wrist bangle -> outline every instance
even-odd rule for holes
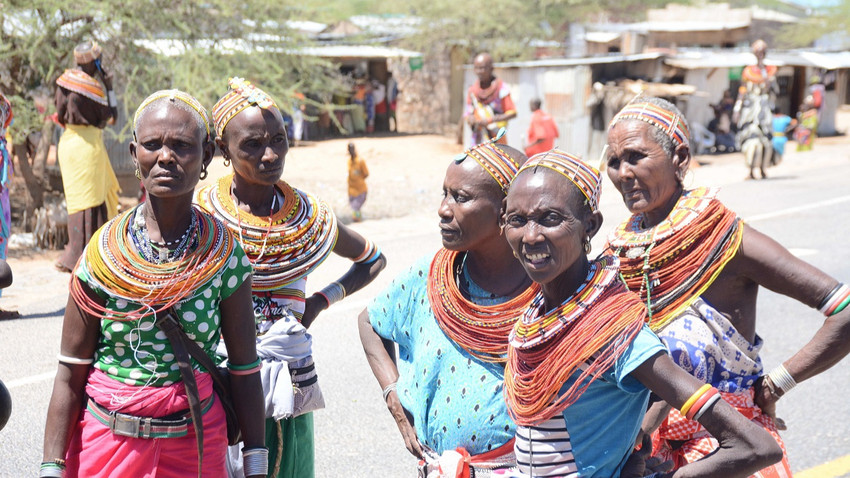
[[[41,462],[39,477],[50,478],[63,478],[65,470],[64,459],[56,459],[55,461]]]
[[[61,354],[57,354],[57,360],[60,362],[73,365],[88,365],[93,363],[95,359],[91,358],[83,359],[75,357],[66,356]]]
[[[828,317],[842,310],[841,304],[844,303],[844,307],[846,307],[847,298],[850,298],[850,287],[840,282],[823,300],[818,309],[822,313]]]
[[[243,460],[243,468],[245,476],[253,476],[257,475],[264,476],[268,476],[268,449],[263,447],[257,448],[242,448]]]
[[[107,90],[108,105],[111,107],[117,107],[117,100],[114,91],[110,90],[108,92]]]
[[[345,298],[346,292],[344,288],[340,282],[334,281],[320,291],[316,292],[324,297],[325,297],[328,302],[329,306]]]
[[[781,394],[777,393],[778,396],[782,396],[795,387],[797,384],[793,377],[787,370],[783,364],[780,364],[769,373],[767,377],[775,387],[776,387],[783,392]]]
[[[385,403],[388,397],[391,392],[396,390],[397,386],[397,382],[393,382],[383,389],[382,393]]]

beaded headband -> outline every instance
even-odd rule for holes
[[[140,105],[134,114],[133,125],[133,131],[135,136],[139,121],[142,111],[155,101],[164,98],[171,100],[179,100],[187,104],[199,114],[205,127],[208,139],[210,135],[209,117],[207,111],[197,99],[186,93],[176,89],[170,89],[168,90],[161,90],[154,93],[147,97]]]
[[[82,65],[90,63],[94,61],[100,57],[103,51],[96,41],[91,41],[91,48],[87,50],[83,51],[78,51],[76,47],[73,53],[74,53],[75,62],[79,65]]]
[[[525,170],[537,167],[544,167],[560,173],[573,183],[584,195],[594,213],[598,212],[599,201],[601,193],[601,180],[599,171],[583,162],[575,156],[557,149],[532,156],[520,169],[517,175]]]
[[[232,118],[249,107],[256,106],[263,109],[268,109],[277,106],[273,99],[265,92],[248,81],[238,77],[234,77],[229,80],[228,84],[230,89],[214,106],[212,110],[216,133],[220,139],[226,126]]]
[[[689,145],[689,131],[682,118],[679,114],[667,110],[657,105],[645,102],[626,105],[613,119],[609,126],[609,130],[615,125],[621,121],[628,119],[635,119],[643,121],[660,129],[672,139],[678,145]]]
[[[496,137],[491,141],[474,146],[454,159],[455,163],[459,163],[468,157],[472,157],[499,185],[503,193],[507,193],[508,186],[517,173],[520,165],[495,143],[505,134],[505,128],[501,128]]]

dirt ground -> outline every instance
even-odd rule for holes
[[[366,221],[420,214],[423,219],[433,219],[439,200],[443,176],[450,161],[463,150],[454,137],[435,135],[400,135],[346,138],[304,143],[291,149],[287,156],[283,179],[301,189],[316,194],[331,204],[339,219],[345,223],[350,222],[351,211],[348,204],[347,189],[347,146],[350,141],[354,143],[360,156],[366,160],[370,173],[367,182],[369,189],[368,196],[362,211]],[[17,241],[13,238],[9,252],[10,257],[22,259],[55,259],[60,251],[34,249],[26,239]],[[741,153],[697,156],[691,167],[709,166],[734,162],[744,163]],[[217,155],[210,168],[208,178],[200,184],[210,183],[231,170],[225,167],[221,157]],[[13,211],[25,193],[22,177],[15,177],[12,189]],[[850,106],[839,109],[837,120],[838,129],[843,131],[850,127]],[[846,144],[850,139],[846,136],[816,139],[818,144]],[[136,202],[135,197],[121,197],[122,207],[132,207]],[[13,226],[13,233],[20,233],[22,228]],[[789,143],[788,149],[794,149],[795,143]]]

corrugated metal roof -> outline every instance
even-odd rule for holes
[[[747,66],[756,62],[755,56],[748,52],[684,52],[664,59],[665,64],[675,67],[689,70],[707,68],[730,68]],[[779,66],[805,66],[822,68],[828,70],[843,68],[850,68],[850,52],[822,52],[800,51],[790,51],[786,52],[769,52],[764,63]]]
[[[190,45],[182,41],[166,39],[156,40],[136,40],[134,43],[155,53],[166,56],[176,56],[184,54],[189,48],[208,49],[214,48],[219,52],[223,54],[261,52],[275,52],[332,58],[385,58],[408,57],[421,57],[421,53],[405,49],[370,45],[334,45],[293,48],[255,44],[242,40],[235,39],[211,40],[197,40]]]
[[[591,32],[587,32],[585,35],[585,40],[589,42],[598,43],[609,43],[621,37],[622,33],[618,32],[596,31]]]
[[[673,22],[663,21],[656,21],[654,22],[643,22],[632,24],[632,26],[635,30],[653,32],[668,32],[673,33],[723,31],[746,28],[750,26],[751,22],[747,21],[730,22],[716,21],[677,21]]]
[[[611,63],[650,60],[657,59],[663,57],[662,53],[656,52],[648,53],[629,55],[611,55],[577,58],[548,59],[517,62],[496,63],[493,67],[502,68],[518,68],[541,67],[564,66],[574,66]],[[466,65],[465,68],[472,69],[472,65]]]
[[[365,58],[385,58],[408,57],[420,57],[423,55],[419,52],[399,48],[368,45],[329,45],[325,46],[314,46],[301,48],[296,51],[301,54],[328,58],[344,58],[348,57]]]

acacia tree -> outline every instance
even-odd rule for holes
[[[302,19],[294,0],[246,0],[235,2],[222,0],[188,1],[158,0],[123,1],[78,0],[73,2],[58,0],[13,0],[0,4],[0,89],[12,102],[16,119],[12,138],[29,194],[27,208],[30,212],[42,205],[44,192],[50,189],[44,172],[54,124],[45,117],[51,112],[55,78],[65,69],[73,66],[73,48],[82,41],[94,39],[104,48],[104,66],[111,70],[119,100],[119,115],[128,119],[144,96],[158,89],[177,88],[190,92],[209,106],[226,90],[227,77],[242,76],[260,83],[288,110],[295,89],[317,93],[330,91],[338,86],[331,65],[322,59],[298,54],[298,49],[309,43],[307,39],[287,26],[287,19]],[[35,131],[42,132],[31,163],[23,148],[26,137]],[[128,121],[122,129],[107,129],[106,133],[127,140],[131,126]],[[45,107],[41,112],[36,106],[37,102]]]

